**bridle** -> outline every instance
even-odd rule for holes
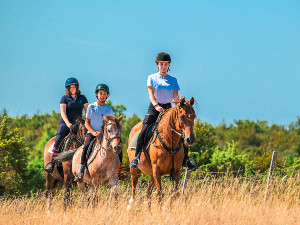
[[[111,142],[115,139],[119,139],[120,141],[120,145],[121,143],[121,137],[117,135],[112,136],[114,137],[109,137],[108,134],[109,133],[107,128],[108,128],[109,125],[113,125],[112,126],[114,125],[110,122],[112,121],[108,121],[105,127],[104,137],[107,141],[109,145],[110,146],[111,146]]]

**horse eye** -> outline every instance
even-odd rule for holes
[[[114,131],[111,129],[109,129],[108,132],[111,133]]]

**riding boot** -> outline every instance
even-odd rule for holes
[[[184,167],[185,166],[190,170],[194,170],[198,167],[197,166],[193,164],[190,160],[188,156],[188,147],[184,145],[184,155],[185,153],[183,163]]]
[[[48,167],[44,168],[44,172],[45,171],[49,173],[53,173],[55,167],[55,163],[54,158],[55,157],[57,156],[58,152],[55,147],[53,147],[51,155],[51,162],[50,162]]]
[[[136,169],[138,167],[139,161],[139,157],[137,156],[135,156],[132,160],[129,166],[134,169]]]
[[[81,165],[79,173],[76,174],[78,175],[76,175],[74,180],[75,182],[79,182],[79,183],[83,182],[83,179],[85,167],[84,165]]]

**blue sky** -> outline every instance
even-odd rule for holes
[[[87,96],[89,102],[95,101],[94,89],[98,83],[107,83],[111,89],[111,100],[115,103],[123,103],[127,108],[127,115],[137,114],[143,118],[149,103],[146,84],[147,76],[157,71],[154,61],[156,54],[162,51],[170,52],[172,59],[170,75],[177,77],[181,89],[180,94],[189,98],[194,97],[198,103],[197,116],[210,123],[217,124],[224,119],[228,122],[238,119],[267,120],[271,123],[287,124],[296,120],[300,112],[299,96],[300,66],[300,1],[239,1],[204,0],[190,1],[147,1],[143,0],[129,1],[12,1],[0,0],[0,110],[6,108],[11,116],[26,114],[31,115],[38,111],[45,113],[54,110],[59,111],[59,102],[65,92],[64,85],[66,78],[73,76],[79,80],[82,93]]]

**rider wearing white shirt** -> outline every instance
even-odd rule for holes
[[[175,77],[170,76],[167,72],[169,71],[169,67],[171,62],[171,58],[169,54],[165,52],[162,52],[157,55],[155,63],[157,64],[158,68],[158,72],[154,74],[148,76],[147,84],[148,88],[149,97],[151,102],[146,115],[143,121],[143,125],[138,138],[137,143],[135,155],[130,164],[130,168],[137,168],[139,163],[140,151],[141,153],[146,132],[150,125],[156,122],[160,112],[161,112],[172,107],[171,102],[174,100],[178,100],[179,98],[178,92],[180,88]],[[196,166],[191,163],[188,158],[188,149],[185,145],[185,157],[184,161],[189,169],[194,169]]]

